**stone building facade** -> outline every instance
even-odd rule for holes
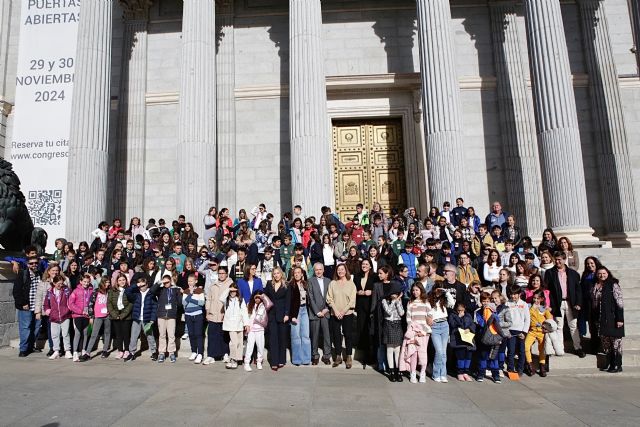
[[[584,243],[604,239],[623,244],[636,242],[639,227],[640,129],[640,81],[635,47],[637,2],[622,0],[498,0],[82,0],[72,118],[69,170],[69,210],[76,212],[68,227],[69,238],[81,238],[101,220],[112,216],[169,217],[183,213],[198,226],[208,207],[250,208],[263,201],[276,214],[301,203],[308,214],[317,214],[321,205],[331,205],[344,215],[359,201],[380,201],[385,208],[415,206],[424,216],[429,208],[460,196],[485,215],[492,200],[499,200],[534,237],[547,225]],[[10,125],[17,53],[18,1],[5,0],[0,7],[0,65],[3,138],[5,121]],[[80,191],[88,185],[94,192]]]

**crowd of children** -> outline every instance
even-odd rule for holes
[[[268,347],[268,362],[274,372],[286,365],[288,347],[293,365],[316,365],[321,362],[350,369],[356,355],[363,366],[372,365],[394,382],[401,382],[406,371],[411,383],[425,382],[428,370],[434,382],[448,383],[448,364],[459,381],[483,381],[488,374],[498,384],[506,371],[509,377],[538,374],[543,378],[549,370],[549,355],[564,355],[563,328],[568,325],[576,354],[584,358],[582,343],[589,331],[592,352],[606,351],[608,372],[622,371],[623,304],[620,284],[596,258],[586,257],[582,277],[575,271],[579,266],[578,255],[566,237],[558,238],[547,228],[537,249],[496,201],[484,222],[459,197],[453,210],[447,202],[441,211],[434,208],[422,221],[414,208],[387,216],[376,203],[368,213],[361,204],[346,224],[326,206],[319,219],[305,216],[300,205],[277,222],[263,204],[251,211],[252,220],[243,209],[233,222],[227,209],[211,209],[203,219],[205,244],[198,248],[200,237],[183,216],[168,229],[162,219],[144,226],[134,217],[126,230],[119,221],[101,223],[92,234],[92,243],[82,242],[76,247],[64,239],[56,239],[56,252],[48,258],[27,247],[25,258],[11,258],[17,275],[13,291],[20,327],[20,357],[40,350],[34,343],[40,333],[47,336],[50,360],[64,357],[77,362],[88,362],[102,337],[101,358],[113,357],[129,362],[140,356],[140,339],[145,341],[153,362],[177,362],[177,339],[190,349],[189,361],[207,366],[223,359],[226,368],[262,369]],[[531,350],[537,344],[537,369]]]

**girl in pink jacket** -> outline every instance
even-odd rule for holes
[[[87,334],[90,321],[89,312],[90,301],[93,293],[92,278],[90,274],[84,274],[78,287],[72,293],[69,298],[68,306],[71,311],[74,325],[73,358],[73,362],[85,361],[90,358],[87,349],[88,338]]]
[[[48,290],[43,303],[44,314],[49,317],[52,343],[54,352],[48,359],[54,360],[60,358],[60,340],[61,336],[64,344],[65,356],[67,359],[71,359],[71,349],[69,329],[70,324],[71,312],[68,306],[68,302],[70,295],[70,290],[65,284],[65,280],[63,276],[57,275],[52,278],[53,287]]]

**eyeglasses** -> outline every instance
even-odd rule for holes
[[[37,266],[38,264],[38,262],[29,262],[28,265],[31,266]]]
[[[445,270],[444,273],[455,273],[455,271],[451,270]]]

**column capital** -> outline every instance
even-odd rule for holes
[[[124,13],[124,18],[127,20],[141,20],[146,19],[148,15],[148,11],[153,2],[152,0],[119,0],[119,1]]]
[[[7,116],[11,113],[13,106],[14,105],[4,99],[0,99],[0,113],[5,116]]]

